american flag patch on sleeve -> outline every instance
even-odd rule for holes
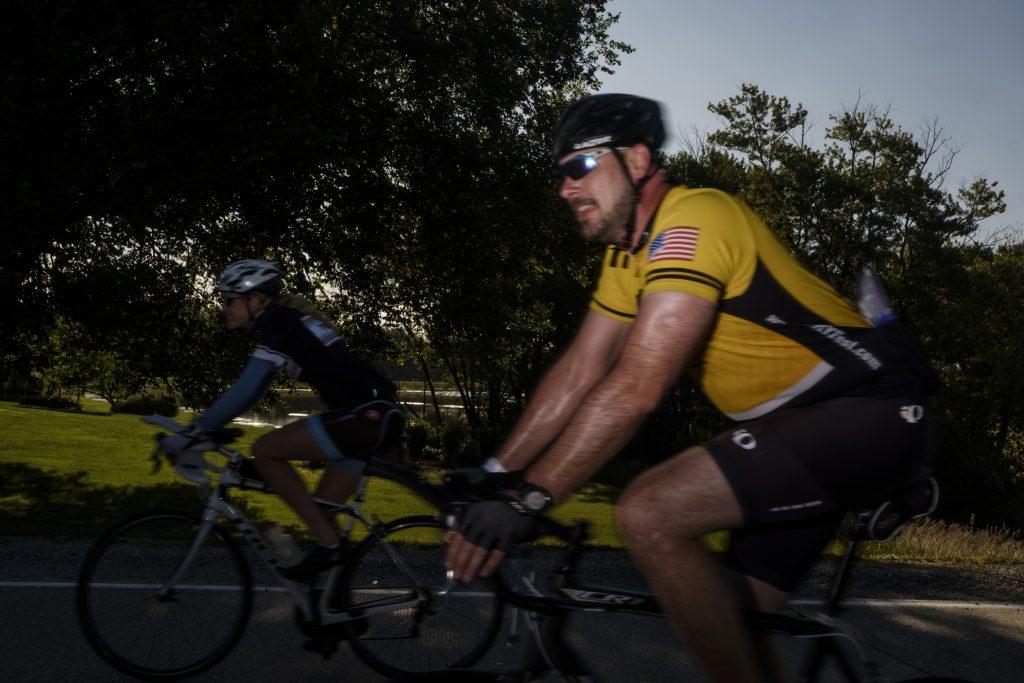
[[[694,260],[699,234],[699,227],[678,226],[666,229],[653,240],[649,248],[648,263],[662,260]]]

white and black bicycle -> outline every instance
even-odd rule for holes
[[[344,544],[357,523],[368,531],[365,540],[351,548],[347,563],[331,570],[319,585],[291,582],[280,574],[280,561],[260,531],[228,496],[233,487],[272,493],[246,457],[226,446],[242,433],[238,430],[222,430],[172,460],[177,472],[199,486],[205,505],[195,510],[160,509],[135,515],[108,529],[89,552],[79,573],[76,595],[77,617],[89,643],[100,656],[120,671],[139,678],[171,680],[192,676],[210,668],[227,656],[244,633],[252,608],[254,585],[248,559],[236,539],[239,535],[295,604],[295,621],[307,638],[306,648],[329,657],[343,640],[349,640],[358,656],[375,670],[393,677],[470,666],[483,655],[500,627],[503,604],[492,581],[482,580],[469,584],[453,583],[443,568],[443,526],[430,516],[414,516],[376,525],[360,510],[365,488],[365,477],[352,504],[342,505],[317,498],[328,511],[345,516]],[[383,458],[369,461],[365,473],[395,480],[440,509],[451,503],[442,488],[431,485],[413,469]],[[169,418],[153,416],[143,420],[174,433],[182,426]],[[154,471],[167,456],[158,449],[153,453]],[[210,461],[210,456],[226,459],[221,466]]]

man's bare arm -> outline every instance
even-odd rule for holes
[[[567,350],[545,375],[531,397],[526,410],[494,457],[508,470],[525,469],[554,440],[569,421],[589,392],[607,373],[617,358],[629,333],[630,325],[589,310],[579,331]]]
[[[715,304],[696,296],[675,292],[659,292],[646,297],[615,366],[589,394],[568,425],[544,456],[531,467],[526,476],[527,480],[545,487],[556,501],[564,500],[568,494],[591,477],[628,442],[650,412],[656,408],[665,392],[674,384],[683,368],[693,361],[710,331],[716,311]]]
[[[696,296],[674,292],[659,292],[645,298],[635,322],[613,368],[587,395],[555,442],[526,473],[525,480],[546,487],[556,502],[564,500],[571,492],[588,479],[627,442],[650,412],[656,407],[665,391],[674,384],[679,374],[697,355],[711,329],[716,311],[715,305]],[[460,581],[470,581],[477,575],[489,576],[504,558],[504,550],[478,547],[456,533],[446,553],[446,565]]]

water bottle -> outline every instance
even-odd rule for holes
[[[858,276],[857,283],[858,296],[857,303],[860,312],[875,325],[879,326],[897,319],[883,286],[877,277],[869,268],[865,267]]]
[[[301,558],[301,550],[298,545],[287,531],[279,524],[275,522],[267,526],[264,530],[264,535],[269,545],[277,557],[282,566],[288,567],[295,564]]]

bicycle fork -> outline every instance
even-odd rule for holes
[[[546,672],[556,673],[560,680],[570,683],[591,683],[593,679],[571,649],[564,642],[564,632],[567,613],[544,614],[515,608],[509,639],[509,646],[517,639],[518,623],[522,621],[528,636],[525,645],[526,650],[521,659],[526,663],[525,670],[531,674],[542,675]],[[521,578],[528,591],[538,597],[542,596],[533,583],[534,575],[531,571],[527,576]]]
[[[202,519],[199,528],[186,553],[169,578],[160,588],[157,593],[159,600],[164,601],[171,599],[175,589],[182,577],[190,567],[200,549],[206,541],[215,522],[220,515],[220,511],[212,509],[209,504],[202,512]]]

